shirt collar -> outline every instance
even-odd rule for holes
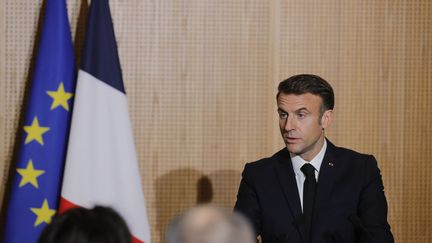
[[[290,153],[291,160],[293,165],[294,172],[297,174],[303,174],[300,169],[305,163],[310,163],[315,169],[318,173],[319,175],[320,167],[324,158],[325,152],[327,147],[327,143],[326,139],[324,139],[324,143],[319,153],[309,162],[308,162],[302,158],[298,155],[297,155]]]

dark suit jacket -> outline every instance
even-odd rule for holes
[[[311,228],[311,243],[355,243],[362,242],[385,243],[394,242],[387,219],[387,204],[383,189],[382,179],[375,158],[371,155],[361,154],[351,150],[337,147],[327,140],[327,149],[320,169]],[[278,242],[295,243],[302,243],[304,228],[300,201],[297,186],[289,152],[284,148],[269,158],[246,164],[243,172],[235,206],[235,210],[244,214],[253,224],[256,234],[261,236],[263,243],[274,243]]]

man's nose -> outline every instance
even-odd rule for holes
[[[295,126],[294,122],[295,122],[291,116],[290,116],[288,117],[287,117],[285,121],[284,128],[286,131],[290,131],[295,129]]]

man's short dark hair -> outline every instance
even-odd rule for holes
[[[309,93],[320,96],[323,102],[323,107],[321,107],[322,112],[334,108],[334,93],[332,88],[328,82],[322,78],[316,75],[308,74],[300,74],[291,77],[281,82],[278,87],[277,99],[281,93],[286,94],[290,94],[299,95]]]

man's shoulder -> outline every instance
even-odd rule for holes
[[[275,177],[275,171],[279,169],[279,164],[285,162],[290,162],[289,155],[288,151],[284,148],[276,153],[269,157],[263,158],[253,162],[246,163],[242,175],[245,180],[249,181],[253,181],[265,184],[272,180],[268,180]]]
[[[343,147],[339,147],[335,146],[334,151],[340,156],[346,156],[355,157],[362,158],[360,157],[371,156],[368,154],[362,153],[349,148]]]
[[[335,145],[331,143],[327,143],[329,144],[328,147],[329,152],[333,153],[339,156],[345,156],[357,158],[362,158],[367,157],[372,155],[368,154],[367,154],[359,152],[349,148],[341,147]]]
[[[331,143],[329,143],[328,147],[328,151],[331,156],[336,159],[341,159],[348,162],[357,163],[363,163],[366,161],[375,160],[375,159],[373,155],[360,152],[354,150],[349,148],[343,147],[338,147]]]
[[[259,159],[259,160],[247,163],[245,167],[250,170],[255,170],[259,171],[271,169],[272,168],[280,162],[282,161],[289,160],[289,154],[286,148],[284,148],[272,155],[272,156]]]

